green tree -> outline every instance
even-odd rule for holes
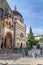
[[[36,41],[32,31],[32,30],[31,26],[28,34],[27,37],[27,42],[26,42],[28,47],[32,48],[33,45],[36,45]],[[38,42],[38,41],[37,40],[37,42]]]
[[[36,40],[37,48],[40,48],[40,41],[38,40]]]

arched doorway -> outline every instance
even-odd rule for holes
[[[7,33],[5,37],[4,47],[10,49],[8,48],[12,48],[12,34],[11,33]]]
[[[22,42],[21,44],[21,49],[22,47]]]
[[[24,34],[22,33],[20,33],[21,43],[20,41],[20,46],[22,49],[23,45],[23,42]]]

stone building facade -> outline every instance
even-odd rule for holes
[[[43,48],[43,35],[36,35],[35,38],[37,40],[39,40],[40,46],[40,48]]]
[[[6,48],[19,47],[26,47],[26,27],[24,23],[23,17],[17,10],[15,5],[15,7],[13,11],[11,9],[8,4],[6,0],[0,0],[0,48],[4,48],[2,47]]]

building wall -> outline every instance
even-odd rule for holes
[[[16,44],[15,42],[16,47],[21,47],[21,43],[22,43],[22,47],[26,47],[26,28],[24,24],[19,21],[17,21],[16,24],[16,30],[15,28],[16,32],[15,34],[16,38]],[[21,38],[20,34],[22,33],[24,37]]]
[[[6,1],[7,0],[0,0],[0,8],[2,8],[4,13],[5,15],[7,11],[11,11],[11,9]]]
[[[8,16],[8,18],[0,19],[0,49],[1,47],[1,43],[3,42],[4,44],[3,40],[4,38],[4,41],[7,35],[8,37],[7,33],[8,34],[12,36],[12,45],[13,47],[14,35],[14,30],[12,26],[13,23],[11,18],[10,20]],[[7,43],[8,42],[8,39],[10,40],[9,41],[11,40],[9,38],[10,38],[10,36],[7,40],[6,41],[6,44],[10,45],[8,44],[10,43]],[[9,23],[10,21],[10,25]],[[10,47],[11,46],[9,46],[9,47]],[[3,39],[2,39],[2,38],[3,38]]]
[[[43,46],[43,35],[38,35],[34,37],[36,38],[34,39],[39,40],[41,49]]]
[[[0,45],[1,47],[2,38],[4,38],[4,40],[8,32],[9,33],[12,35],[12,42],[14,47],[21,47],[21,43],[22,43],[22,47],[26,47],[26,28],[23,20],[23,16],[22,18],[18,12],[16,21],[15,23],[15,19],[13,22],[14,14],[13,16],[10,8],[7,2],[5,1],[7,0],[3,1],[5,0],[0,0],[0,8],[2,8],[4,14],[7,14],[7,15],[3,15],[5,16],[1,19],[0,20]],[[9,11],[11,12],[8,14],[7,13]],[[13,28],[12,26],[13,24]],[[9,17],[9,15],[10,15],[10,16]],[[1,23],[1,21],[2,21],[2,22]]]

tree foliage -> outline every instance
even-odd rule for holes
[[[37,48],[40,48],[40,44],[39,40],[36,40]]]
[[[35,38],[32,31],[32,30],[31,26],[28,34],[27,37],[27,42],[26,42],[28,47],[32,48],[34,44],[35,45],[39,45],[39,40],[35,40]]]

